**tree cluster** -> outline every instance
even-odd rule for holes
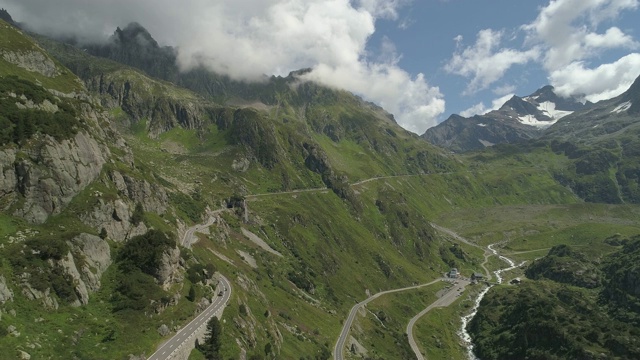
[[[13,76],[8,76],[0,79],[0,146],[12,143],[20,145],[37,133],[40,133],[53,136],[58,141],[72,137],[77,133],[80,124],[75,109],[67,103],[55,99],[41,87],[30,82]],[[57,105],[59,110],[53,113],[37,109],[31,109],[19,108],[16,103],[22,101],[21,95],[37,104],[45,100]],[[18,98],[13,98],[9,93],[15,94]]]

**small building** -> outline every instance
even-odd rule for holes
[[[515,278],[511,280],[510,283],[510,284],[515,285],[516,285],[521,283],[521,279],[519,278]]]
[[[484,274],[480,273],[474,272],[471,277],[471,280],[480,281],[484,279]]]
[[[450,278],[457,278],[459,277],[459,273],[457,269],[458,268],[452,268],[447,275]]]

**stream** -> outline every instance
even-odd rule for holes
[[[473,352],[474,346],[472,339],[466,328],[469,323],[477,313],[480,302],[493,285],[491,285],[480,292],[476,299],[473,307],[471,313],[462,317],[462,325],[459,334],[467,351],[467,357],[471,360],[480,360]],[[503,272],[510,271],[523,264],[516,265],[514,261],[506,257],[501,255],[493,247],[498,244],[492,244],[487,247],[487,249],[500,259],[507,263],[508,267],[493,272],[496,279],[495,283],[501,284],[503,280],[501,275]]]

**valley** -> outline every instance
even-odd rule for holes
[[[391,114],[353,94],[304,80],[305,69],[251,84],[201,68],[178,70],[174,49],[160,46],[139,23],[115,31],[111,43],[77,45],[21,30],[0,19],[1,51],[0,73],[0,348],[23,357],[58,359],[165,359],[175,352],[180,359],[205,359],[202,349],[193,350],[196,334],[204,342],[204,324],[214,315],[220,318],[219,358],[264,359],[467,359],[470,340],[482,360],[526,356],[636,356],[638,319],[636,252],[640,225],[637,123],[638,83],[621,96],[583,108],[572,101],[561,119],[551,110],[565,110],[547,88],[536,95],[535,116],[554,125],[526,141],[493,146],[459,154],[435,146],[399,126]],[[537,322],[579,335],[564,337],[571,353],[528,331]],[[482,273],[493,286],[458,279],[453,285],[441,278],[454,267],[467,279],[473,273]],[[530,99],[513,98],[508,113],[530,105]],[[574,323],[562,316],[582,311],[592,315]],[[557,316],[557,323],[544,323],[548,311]],[[586,331],[596,320],[603,325],[596,331]],[[531,323],[517,316],[531,313]]]

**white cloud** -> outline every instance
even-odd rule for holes
[[[475,115],[482,115],[486,113],[491,110],[488,110],[483,102],[480,102],[465,110],[461,111],[459,115],[463,116],[464,117],[472,117]]]
[[[503,96],[509,94],[514,94],[516,90],[516,86],[512,84],[504,84],[493,89],[492,92],[497,95]]]
[[[461,112],[460,115],[466,117],[471,117],[475,115],[483,115],[491,111],[500,109],[508,100],[512,98],[515,94],[511,93],[492,100],[491,108],[487,108],[483,102],[477,104]]]
[[[613,62],[590,67],[590,60],[595,60],[605,52],[612,49],[636,49],[639,45],[630,34],[626,34],[618,27],[612,26],[603,30],[599,29],[605,21],[615,19],[623,12],[637,9],[639,5],[638,0],[554,0],[546,7],[542,9],[535,21],[522,27],[528,34],[528,41],[544,48],[545,53],[543,65],[549,74],[549,80],[559,94],[565,96],[582,96],[591,101],[603,100],[618,95],[628,88],[640,73],[639,55],[632,53]]]
[[[146,27],[161,44],[177,45],[179,49],[179,64],[184,70],[200,64],[238,79],[253,80],[265,75],[284,75],[293,70],[304,68],[314,69],[308,78],[332,86],[354,92],[394,113],[399,123],[412,131],[420,133],[436,122],[435,118],[444,111],[444,99],[438,88],[429,86],[422,75],[413,77],[397,65],[399,57],[390,42],[383,44],[384,55],[366,54],[366,45],[375,30],[376,20],[381,18],[397,20],[399,7],[409,4],[410,0],[217,0],[186,0],[182,1],[160,0],[120,0],[102,1],[68,0],[49,1],[39,0],[0,0],[16,19],[31,24],[39,31],[51,34],[81,34],[88,39],[102,38],[112,33],[115,28],[136,21]]]
[[[356,93],[366,93],[368,98],[396,115],[396,119],[401,126],[410,131],[421,134],[428,128],[437,124],[436,117],[445,111],[445,103],[442,95],[437,87],[430,87],[422,74],[413,78],[405,71],[393,64],[367,63],[361,62],[350,68],[340,66],[334,67],[323,64],[318,66],[312,73],[308,74],[305,78],[340,88],[347,88]]]
[[[534,21],[519,28],[520,35],[525,35],[524,45],[516,49],[509,49],[502,46],[504,32],[490,29],[481,30],[474,45],[462,48],[462,35],[455,38],[457,49],[450,61],[445,67],[446,71],[469,78],[466,94],[485,89],[505,76],[506,71],[514,65],[534,61],[540,64],[547,73],[550,83],[555,86],[559,94],[565,96],[582,96],[591,101],[601,100],[615,96],[627,89],[640,73],[638,62],[639,53],[631,53],[610,63],[602,63],[603,55],[610,54],[612,50],[622,50],[631,51],[640,48],[640,44],[632,36],[616,26],[609,25],[624,12],[636,10],[640,5],[639,0],[551,0],[547,6],[541,8]],[[482,113],[490,110],[482,102],[462,112],[468,114]],[[494,89],[494,94],[511,93],[515,89],[507,86]]]
[[[549,77],[551,83],[555,88],[556,93],[562,96],[576,95],[577,96],[584,95],[585,99],[594,102],[611,98],[621,94],[628,89],[633,82],[640,74],[640,54],[636,53],[632,53],[612,63],[607,64],[603,64],[595,68],[587,68],[583,62],[575,62],[569,65],[564,68],[553,71]]]
[[[402,6],[406,4],[411,2],[413,0],[361,0],[357,1],[358,6],[359,6],[376,17],[389,18],[394,20],[398,19],[398,14],[397,10]]]
[[[491,110],[497,110],[500,108],[509,100],[515,95],[514,93],[510,93],[493,100],[492,101],[492,106]]]
[[[602,50],[614,48],[633,48],[638,45],[629,35],[625,34],[617,27],[608,28],[604,33],[598,33],[598,27],[603,21],[616,18],[623,11],[638,8],[638,0],[554,0],[546,7],[541,10],[535,21],[522,27],[528,34],[528,43],[540,43],[545,47],[546,51],[543,64],[547,70],[552,71],[568,65],[575,61],[579,61],[599,54]]]
[[[633,48],[638,46],[631,36],[624,34],[618,27],[611,27],[603,34],[590,33],[585,35],[584,42],[587,48],[597,49],[616,48],[622,47]]]
[[[448,63],[444,67],[447,72],[471,78],[470,82],[465,90],[465,94],[473,93],[479,90],[485,89],[502,78],[507,71],[514,65],[519,64],[525,64],[539,57],[539,52],[537,46],[523,51],[500,47],[503,35],[503,31],[495,31],[491,29],[485,29],[478,32],[476,43],[472,46],[457,50]],[[458,36],[453,40],[460,44],[462,40],[461,36]]]

